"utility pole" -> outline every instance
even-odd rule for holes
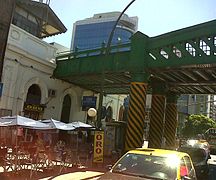
[[[8,35],[11,23],[13,17],[13,13],[15,6],[15,4],[16,0],[0,0],[0,8],[1,6],[0,15],[0,81],[1,85],[2,79],[3,68],[5,52],[7,43]],[[0,88],[1,90],[1,86]]]

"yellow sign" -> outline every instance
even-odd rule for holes
[[[104,132],[102,131],[95,131],[94,140],[94,153],[93,162],[98,163],[103,163],[104,147]]]
[[[44,111],[44,107],[40,105],[32,104],[24,104],[24,110],[32,111],[43,112]]]

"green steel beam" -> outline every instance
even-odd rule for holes
[[[105,72],[118,72],[127,71],[128,68],[127,63],[129,60],[130,56],[130,52],[120,52],[118,53],[112,53],[106,56],[102,55],[92,56],[82,57],[73,59],[57,61],[57,67],[54,72],[54,77],[59,77],[68,76],[76,74],[84,75],[87,74],[101,74],[103,69],[104,69]]]
[[[121,72],[124,71],[142,71],[147,68],[157,68],[176,67],[188,65],[199,64],[205,64],[212,63],[216,62],[215,49],[215,43],[209,40],[215,41],[216,29],[216,20],[176,31],[164,34],[156,37],[150,38],[143,34],[138,32],[132,37],[131,52],[123,52],[111,53],[108,57],[103,54],[95,55],[90,55],[98,52],[102,52],[103,49],[91,50],[77,53],[77,57],[75,57],[75,53],[73,54],[69,53],[65,55],[57,57],[57,67],[54,73],[54,76],[66,76],[79,73],[79,74],[100,73],[103,65],[105,71]],[[203,41],[210,49],[209,55],[205,55],[207,54],[200,48],[200,41]],[[191,55],[189,51],[190,47],[186,51],[186,45],[188,45],[196,51],[196,55]],[[173,52],[175,48],[181,53],[181,57],[178,56]],[[168,57],[161,55],[162,48]],[[79,57],[86,53],[86,57]],[[63,59],[67,59],[64,61],[58,59]]]
[[[200,64],[209,64],[216,63],[215,49],[216,39],[215,40],[216,34],[216,20],[212,21],[190,27],[168,33],[155,37],[149,39],[148,48],[149,55],[148,60],[148,64],[149,68],[157,68],[176,67],[189,65]]]
[[[212,20],[212,21],[207,22],[189,27],[174,31],[167,33],[154,37],[151,38],[149,45],[149,49],[152,49],[161,47],[166,46],[169,44],[173,44],[189,40],[190,39],[194,39],[207,36],[215,35],[216,33],[216,20]]]

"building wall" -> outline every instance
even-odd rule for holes
[[[188,112],[190,114],[202,114],[207,116],[208,117],[209,117],[210,109],[210,95],[189,95]]]
[[[29,87],[33,84],[37,84],[41,90],[41,104],[45,105],[44,113],[42,118],[49,118],[60,119],[61,115],[62,103],[65,95],[68,94],[70,95],[72,100],[70,120],[77,119],[81,120],[85,118],[85,112],[81,111],[81,101],[83,94],[85,90],[60,80],[54,79],[51,77],[56,66],[55,62],[55,58],[57,49],[53,46],[37,38],[17,27],[11,24],[8,40],[4,64],[2,81],[3,83],[3,91],[2,96],[0,100],[0,109],[11,110],[11,115],[21,114],[22,116],[23,111],[23,107]],[[54,97],[50,97],[48,93],[50,88],[56,91],[56,95]]]
[[[181,95],[178,99],[177,103],[178,109],[178,134],[184,126],[185,121],[188,117],[189,116],[193,114],[202,114],[208,116],[206,117],[210,117],[210,108],[212,107],[210,98],[212,97],[209,95],[199,95],[193,94],[189,95],[185,94],[187,95]]]
[[[216,96],[212,95],[210,97],[210,118],[213,118],[211,119],[216,120],[216,108],[215,101],[215,97]]]

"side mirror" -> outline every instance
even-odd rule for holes
[[[182,175],[181,180],[191,180],[191,178],[187,176],[183,176]]]
[[[106,168],[106,170],[109,170],[107,171],[111,170],[112,166],[113,165],[107,165]]]

